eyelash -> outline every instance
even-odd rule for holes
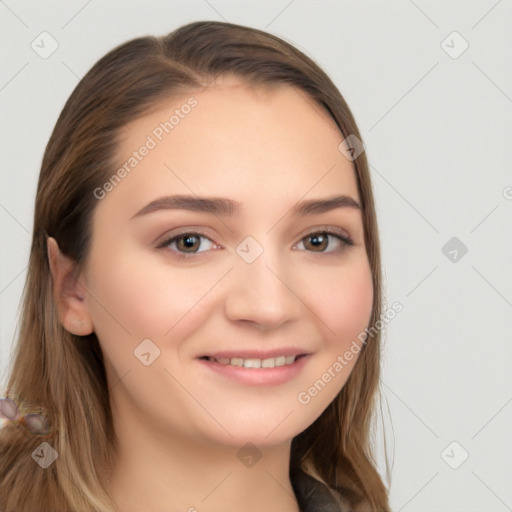
[[[338,248],[333,251],[308,251],[314,254],[331,255],[339,252],[345,249],[346,247],[355,245],[352,239],[336,228],[330,227],[324,227],[310,232],[300,239],[299,243],[313,235],[326,234],[338,239],[342,243],[342,247]],[[213,240],[204,233],[195,231],[183,231],[165,240],[156,247],[158,249],[168,248],[169,245],[185,235],[198,235],[209,240],[215,244]],[[196,257],[204,251],[196,253],[185,253],[174,250],[172,251],[176,253],[176,257],[180,259],[188,259]]]

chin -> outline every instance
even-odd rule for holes
[[[278,418],[269,416],[265,419],[262,413],[258,421],[248,421],[243,418],[239,418],[232,422],[226,422],[225,424],[229,434],[220,428],[216,429],[215,433],[210,431],[210,439],[221,444],[239,448],[250,442],[258,447],[273,446],[289,442],[296,436],[306,429],[314,422],[315,418],[306,419],[305,417],[299,418],[297,412],[301,410],[297,408],[293,410],[291,409],[284,410],[282,415]]]

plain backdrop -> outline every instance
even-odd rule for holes
[[[381,451],[385,434],[392,466],[391,503],[394,512],[445,511],[498,512],[512,510],[512,341],[509,328],[512,315],[512,65],[512,4],[511,0],[469,1],[220,1],[27,1],[0,0],[1,63],[0,86],[0,167],[1,171],[0,206],[1,245],[0,298],[1,314],[0,383],[5,386],[29,252],[36,185],[43,152],[60,111],[78,81],[100,57],[115,46],[140,35],[163,35],[188,22],[203,20],[223,20],[266,30],[289,41],[315,60],[330,75],[351,107],[366,145],[376,197],[381,239],[387,304],[399,301],[404,308],[387,326],[384,337],[384,363],[382,385],[385,430],[380,429],[378,441]]]

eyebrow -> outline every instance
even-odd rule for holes
[[[241,203],[226,198],[218,197],[204,197],[185,195],[174,195],[161,197],[149,203],[136,213],[130,220],[156,211],[180,209],[217,215],[231,217],[239,214]],[[351,197],[346,195],[341,195],[322,199],[315,199],[305,200],[298,203],[291,210],[293,215],[303,216],[319,214],[339,208],[352,208],[361,210],[359,203]]]

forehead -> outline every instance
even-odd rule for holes
[[[259,86],[249,85],[236,78],[227,76],[218,79],[214,85],[160,101],[144,115],[134,120],[124,128],[116,156],[116,169],[124,167],[127,172],[102,203],[130,202],[132,211],[161,195],[179,193],[231,197],[243,203],[262,202],[293,203],[308,194],[315,197],[344,193],[359,201],[357,182],[353,165],[338,149],[343,137],[332,117],[302,90],[286,85]],[[141,158],[139,150],[148,147]]]

